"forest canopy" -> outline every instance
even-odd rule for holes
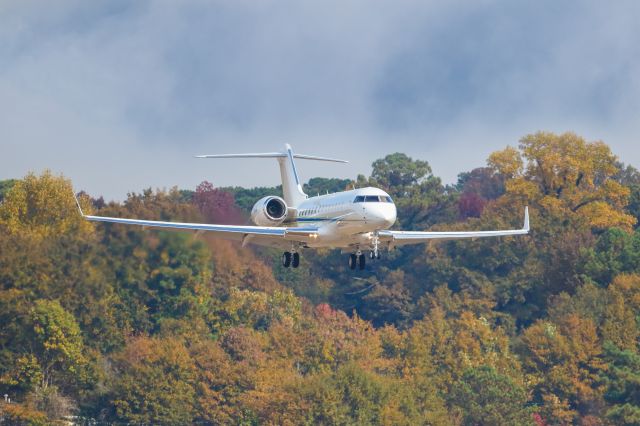
[[[310,195],[369,185],[380,187],[393,196],[398,208],[398,229],[433,230],[491,229],[518,226],[525,204],[530,208],[532,231],[530,237],[436,243],[395,249],[361,272],[349,271],[338,249],[303,253],[299,269],[285,269],[278,263],[279,252],[261,247],[244,247],[208,236],[87,222],[78,213],[72,193],[79,183],[46,171],[0,182],[0,389],[12,402],[0,401],[0,424],[48,424],[73,417],[110,423],[157,424],[263,424],[604,425],[640,424],[640,172],[622,163],[604,142],[591,142],[573,133],[540,132],[523,137],[517,146],[491,153],[484,166],[460,173],[457,184],[445,186],[426,162],[395,152],[373,162],[371,174],[352,180],[313,178],[304,187]],[[79,193],[83,210],[100,215],[218,223],[246,223],[252,204],[264,195],[281,193],[281,188],[221,188],[205,181],[196,188],[147,189],[129,195],[124,202],[105,202],[99,194]]]

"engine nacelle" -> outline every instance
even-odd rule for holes
[[[288,210],[285,202],[282,198],[275,196],[267,196],[256,202],[252,209],[251,215],[251,219],[254,224],[260,226],[273,226],[281,224],[287,218]]]

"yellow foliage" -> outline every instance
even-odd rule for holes
[[[539,132],[523,137],[520,142],[519,151],[512,147],[491,154],[488,163],[495,171],[507,177],[505,184],[506,192],[503,202],[513,203],[514,200],[525,201],[534,207],[538,206],[551,217],[567,217],[583,223],[592,228],[602,229],[615,226],[630,230],[637,220],[624,211],[629,199],[630,190],[614,179],[619,170],[617,158],[603,142],[587,142],[582,137],[570,132],[557,135],[549,132]]]
[[[577,414],[574,408],[584,404],[596,404],[601,400],[603,391],[600,374],[608,368],[602,359],[602,349],[595,325],[590,319],[585,319],[575,314],[568,314],[556,324],[546,321],[539,321],[523,332],[522,339],[525,349],[523,365],[530,374],[537,377],[532,379],[546,404],[543,410],[555,422],[562,424],[568,423]]]
[[[0,227],[4,227],[9,233],[16,233],[43,238],[53,235],[73,232],[90,235],[93,231],[91,224],[83,219],[80,215],[73,196],[73,189],[70,181],[62,176],[55,176],[49,171],[45,171],[41,176],[30,173],[17,183],[8,193],[4,201],[0,206]],[[90,204],[84,197],[81,201],[84,212],[89,212]]]
[[[522,174],[523,168],[523,161],[518,151],[512,147],[508,147],[503,150],[494,152],[489,156],[488,163],[489,166],[497,170],[502,174],[510,178],[513,178]]]
[[[636,320],[636,312],[640,311],[640,276],[634,274],[617,276],[609,286],[607,290],[607,304],[604,315],[605,316],[601,332],[604,340],[612,342],[619,348],[635,351],[638,337],[640,336]]]

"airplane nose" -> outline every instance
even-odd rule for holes
[[[395,205],[387,205],[383,206],[377,205],[376,208],[369,212],[368,216],[379,226],[387,228],[392,226],[396,220],[396,210]]]
[[[395,206],[391,206],[394,208],[387,210],[389,211],[385,211],[383,215],[383,219],[385,226],[390,227],[395,223],[396,219],[396,211]]]

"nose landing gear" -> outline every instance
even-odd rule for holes
[[[366,256],[359,250],[355,253],[350,254],[349,259],[349,267],[351,270],[355,270],[357,266],[360,270],[364,270],[366,263]]]

